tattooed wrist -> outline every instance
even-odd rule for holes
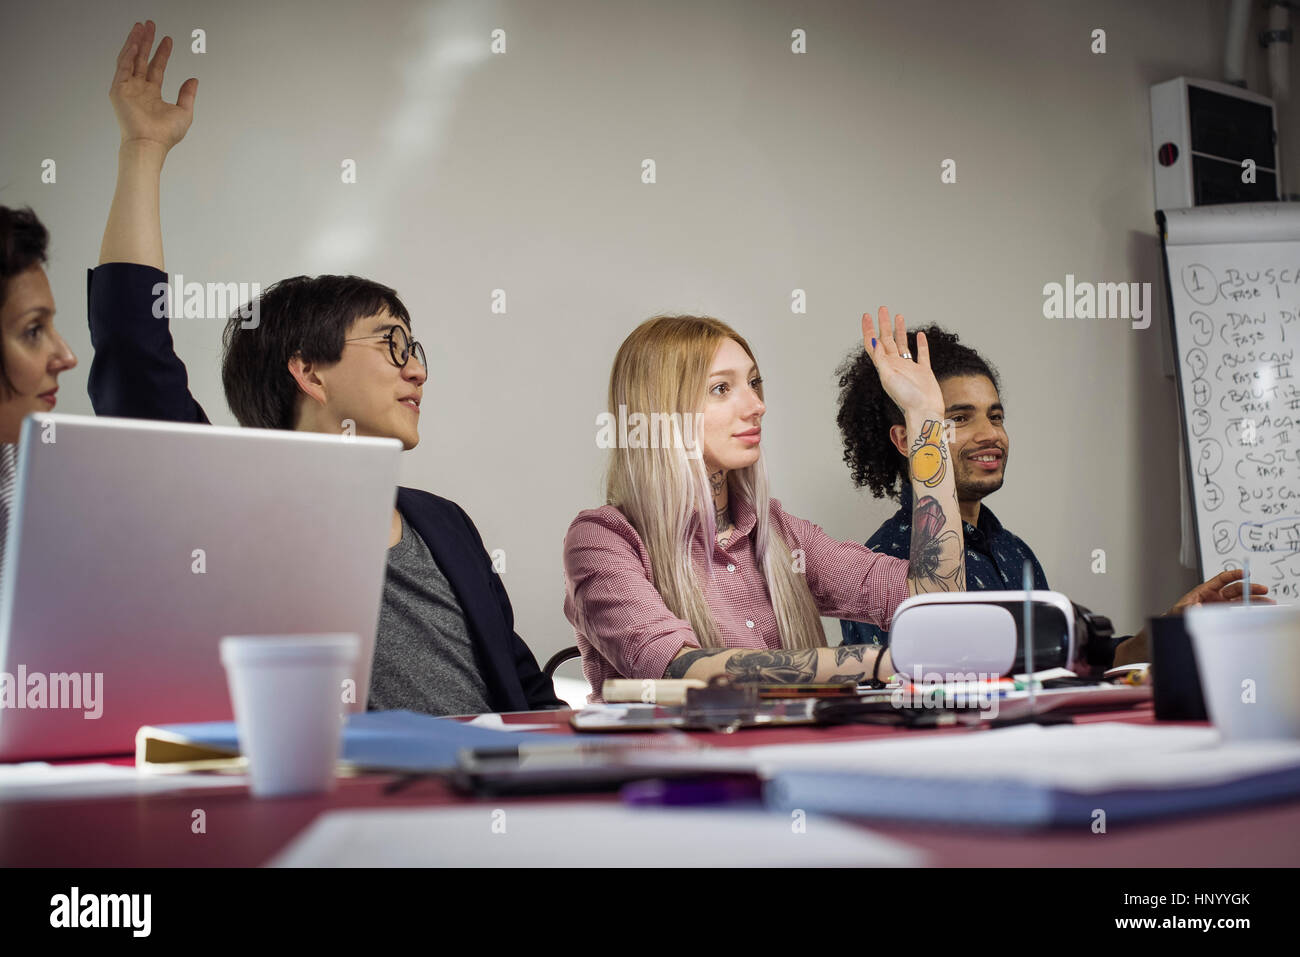
[[[946,474],[948,453],[943,434],[943,423],[936,419],[926,419],[911,448],[909,459],[912,478],[929,489],[940,485]]]
[[[688,670],[696,661],[721,654],[725,654],[727,650],[715,650],[697,649],[684,652],[680,654],[670,662],[664,674],[664,678],[677,679],[684,678]]]
[[[835,664],[839,666],[850,660],[860,663],[864,663],[866,652],[870,650],[870,647],[866,645],[842,645],[834,648],[836,660]]]

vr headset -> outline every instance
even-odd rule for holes
[[[1004,675],[1024,673],[1026,669],[1025,606],[1029,600],[1034,672],[1064,667],[1083,677],[1097,676],[1112,664],[1114,653],[1113,629],[1109,620],[1075,603],[1059,592],[1038,591],[944,592],[912,596],[897,607],[890,631],[891,656],[895,670],[909,676],[919,673]]]

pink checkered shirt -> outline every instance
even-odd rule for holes
[[[653,585],[650,556],[638,533],[618,508],[608,505],[581,512],[570,526],[564,542],[565,614],[574,627],[585,675],[593,689],[588,701],[602,702],[600,692],[607,678],[661,678],[670,662],[683,647],[700,647],[690,623],[672,614]],[[786,514],[775,499],[770,500],[771,527],[794,550],[803,549],[807,583],[821,615],[869,622],[888,629],[896,607],[907,598],[908,561],[874,552],[861,544],[830,539],[817,524]],[[715,545],[710,556],[712,581],[701,575],[705,595],[726,648],[780,649],[779,628],[754,549],[755,510],[749,503],[733,500],[732,511],[736,526],[725,545]],[[697,538],[692,551],[697,570],[705,567],[704,542]]]

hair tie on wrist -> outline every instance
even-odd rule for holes
[[[884,645],[877,645],[878,653],[874,662],[871,679],[871,683],[874,688],[881,688],[885,686],[885,683],[880,681],[878,677],[878,672],[881,660],[886,650]]]

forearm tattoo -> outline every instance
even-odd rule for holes
[[[670,662],[665,672],[665,678],[684,678],[692,665],[699,660],[720,655],[731,655],[725,663],[725,671],[735,682],[788,683],[808,683],[815,678],[818,662],[817,649],[790,651],[781,650],[771,651],[762,650],[734,652],[730,649],[699,649],[685,652]]]
[[[920,482],[929,488],[937,487],[946,475],[947,449],[944,442],[942,421],[927,419],[912,447],[909,460],[913,479]]]
[[[698,660],[726,653],[726,650],[706,650],[701,649],[684,652],[670,662],[665,672],[665,677],[676,679],[684,678],[687,671]]]
[[[859,663],[864,663],[866,651],[871,650],[868,645],[842,645],[835,648],[836,660],[836,666],[842,665],[847,661],[853,660]]]
[[[942,507],[933,496],[924,496],[916,504],[914,509],[909,572],[908,576],[914,594],[943,591],[965,591],[964,549],[961,535],[951,529],[945,530],[946,518]]]
[[[869,646],[863,645],[842,646],[835,648],[835,665],[841,666],[848,662],[854,662],[865,664],[865,655],[870,650]],[[852,681],[859,684],[866,680],[870,669],[861,671],[851,671],[831,675],[828,681],[832,683]]]
[[[764,651],[742,652],[733,655],[725,663],[726,672],[737,682],[796,683],[807,683],[814,679],[817,671],[818,657],[816,648],[794,651]]]

